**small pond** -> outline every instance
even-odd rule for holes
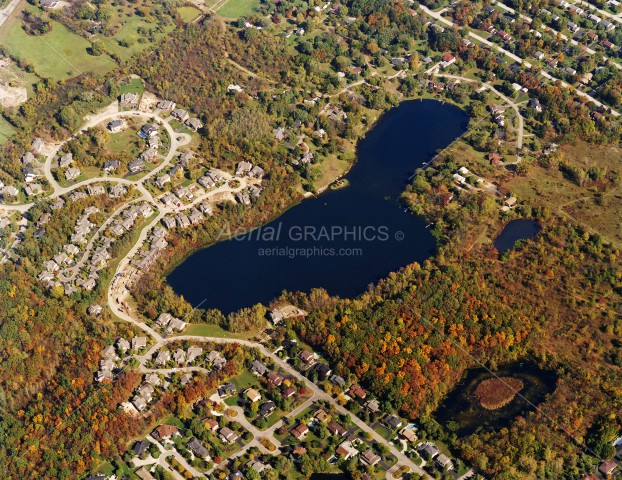
[[[541,228],[535,220],[529,219],[520,219],[510,221],[495,240],[494,245],[500,254],[512,249],[518,241],[523,240],[531,239],[540,232]]]
[[[448,395],[435,414],[436,420],[442,425],[462,436],[474,433],[500,429],[509,425],[517,416],[526,414],[531,411],[556,389],[557,374],[552,371],[544,370],[529,362],[510,364],[495,371],[494,375],[484,368],[474,368],[468,371],[461,382]],[[512,385],[518,389],[518,393],[507,396],[494,407],[488,404],[488,408],[483,407],[482,387],[487,385],[487,380],[496,379],[500,377],[505,385]]]

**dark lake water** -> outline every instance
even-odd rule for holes
[[[518,415],[524,415],[531,411],[555,390],[557,378],[556,372],[541,369],[534,364],[527,362],[509,364],[493,373],[499,377],[511,377],[519,379],[523,382],[524,386],[511,402],[501,408],[494,410],[488,410],[482,407],[474,392],[478,385],[486,379],[493,378],[493,374],[483,368],[476,368],[469,370],[463,379],[449,394],[436,412],[435,417],[440,424],[456,431],[459,436],[468,435],[479,431],[484,432],[509,426]]]
[[[520,219],[510,221],[495,240],[494,245],[500,254],[512,249],[518,240],[526,240],[532,238],[540,232],[541,228],[535,220],[527,219]]]
[[[230,239],[196,252],[171,272],[167,280],[174,290],[195,306],[221,309],[225,314],[259,302],[266,304],[283,291],[309,291],[313,288],[324,287],[330,294],[353,298],[363,292],[369,284],[412,262],[422,262],[435,252],[435,241],[423,219],[408,213],[399,205],[399,196],[404,190],[412,173],[433,157],[436,151],[448,145],[465,131],[468,123],[468,115],[457,107],[435,101],[408,101],[387,112],[359,145],[356,162],[346,177],[350,186],[339,190],[328,190],[320,196],[305,200],[275,220],[241,239]]]

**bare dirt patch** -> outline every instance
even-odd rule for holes
[[[489,410],[495,410],[501,408],[511,402],[515,396],[524,386],[523,382],[519,379],[511,377],[502,377],[498,378],[492,378],[482,381],[477,387],[474,392],[479,401],[481,406]]]

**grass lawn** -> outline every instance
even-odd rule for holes
[[[86,52],[91,43],[71,31],[58,22],[51,19],[52,31],[44,36],[29,36],[22,28],[21,22],[15,22],[6,33],[0,36],[0,42],[12,55],[33,65],[35,70],[39,75],[59,81],[73,77],[84,72],[105,73],[115,68],[116,64],[108,55],[92,56]]]
[[[248,388],[253,387],[257,387],[259,383],[257,377],[247,370],[246,370],[237,376],[232,378],[231,382],[235,384],[237,388],[238,394],[241,393]]]
[[[141,78],[132,78],[131,81],[120,86],[120,93],[136,93],[140,94],[145,93],[146,89],[143,82]]]
[[[189,22],[193,20],[199,15],[202,13],[197,9],[193,7],[189,6],[185,6],[183,7],[179,7],[177,10],[181,18],[184,22]]]
[[[348,161],[339,159],[336,155],[329,155],[319,167],[318,170],[319,174],[314,184],[317,190],[320,191],[325,188],[331,183],[346,172],[350,165]]]
[[[2,117],[0,117],[0,144],[2,144],[8,140],[15,132],[15,131],[11,124],[8,122]]]
[[[217,13],[221,16],[227,18],[237,18],[248,15],[254,12],[260,4],[259,0],[229,0],[217,9]]]
[[[111,133],[109,141],[107,143],[105,148],[113,152],[120,152],[129,151],[132,153],[139,153],[141,145],[139,144],[144,143],[137,134],[136,129],[129,125],[125,130],[117,133]]]
[[[191,324],[179,335],[190,335],[212,337],[223,338],[246,339],[250,338],[257,332],[243,333],[233,333],[225,330],[218,326],[209,324]]]

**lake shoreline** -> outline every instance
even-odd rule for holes
[[[302,198],[274,217],[251,230],[266,229],[275,222],[291,229],[303,224],[307,228],[318,229],[326,225],[347,229],[364,226],[370,229],[386,226],[386,244],[360,240],[347,242],[342,239],[330,243],[284,237],[273,243],[260,241],[244,246],[245,242],[219,241],[192,251],[174,267],[170,268],[166,277],[167,283],[193,305],[207,300],[206,308],[217,308],[225,314],[256,303],[267,304],[282,291],[308,291],[313,288],[325,288],[330,294],[348,298],[358,296],[369,285],[414,262],[420,262],[435,255],[436,241],[427,229],[425,220],[409,214],[407,220],[398,200],[409,183],[408,179],[417,169],[427,166],[439,148],[445,148],[467,131],[469,120],[467,113],[452,104],[444,104],[436,100],[409,100],[383,113],[357,145],[357,155],[347,174],[340,177],[350,182],[348,188],[336,189],[325,188],[320,194]],[[329,259],[323,252],[331,249],[340,251],[359,246],[365,259],[358,260],[347,255],[336,255]],[[224,285],[245,291],[246,304],[236,298]],[[321,253],[312,259],[300,254],[300,250],[320,249]],[[203,273],[210,270],[219,271],[219,284]],[[240,273],[236,278],[220,275],[224,271],[234,271]],[[403,238],[393,237],[402,231],[410,242],[400,243]],[[266,277],[264,272],[278,272],[278,278]],[[294,206],[298,214],[290,214]],[[211,247],[211,253],[206,253],[207,247]]]

